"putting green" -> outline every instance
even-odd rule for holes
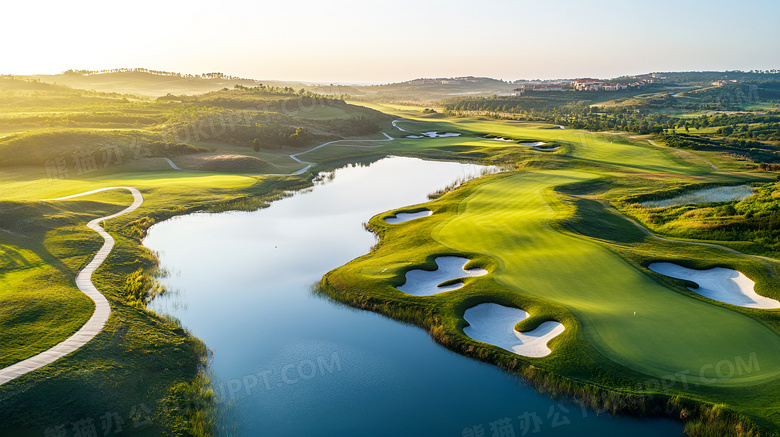
[[[441,223],[433,232],[434,239],[445,246],[468,252],[476,252],[491,256],[499,263],[493,277],[499,283],[518,292],[548,299],[570,308],[581,324],[585,337],[604,356],[622,365],[654,377],[663,378],[673,374],[684,375],[690,383],[726,386],[758,384],[780,376],[780,337],[757,321],[740,313],[682,295],[658,283],[607,249],[589,241],[554,231],[546,222],[557,215],[547,195],[552,186],[591,180],[599,176],[587,172],[554,170],[519,173],[485,184],[460,203],[458,214]]]

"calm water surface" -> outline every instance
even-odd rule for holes
[[[515,435],[561,436],[582,435],[682,436],[682,425],[668,420],[645,420],[611,417],[552,400],[517,382],[502,371],[451,352],[435,344],[425,331],[372,313],[351,309],[311,295],[311,287],[328,271],[366,253],[376,240],[361,224],[377,213],[426,201],[427,194],[459,178],[480,172],[480,166],[393,157],[365,166],[349,166],[339,169],[312,189],[273,203],[270,208],[257,211],[214,214],[198,213],[171,219],[153,226],[143,244],[160,254],[162,265],[173,273],[163,281],[174,292],[152,303],[154,310],[175,316],[214,351],[211,367],[218,396],[229,407],[223,425],[226,434],[284,436],[453,436],[504,435],[513,426]]]

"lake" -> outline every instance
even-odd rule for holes
[[[172,292],[152,302],[151,309],[173,315],[213,350],[210,371],[226,413],[221,423],[225,435],[322,436],[476,436],[506,435],[511,426],[515,435],[564,436],[630,435],[635,436],[682,436],[682,424],[668,420],[613,417],[544,397],[499,369],[453,353],[436,344],[424,330],[371,313],[350,308],[313,295],[310,288],[328,271],[366,253],[377,240],[361,226],[377,213],[427,201],[427,194],[458,180],[481,174],[482,166],[390,156],[368,165],[348,165],[320,178],[313,188],[272,203],[271,207],[253,212],[195,213],[161,222],[152,227],[143,245],[159,253],[162,266],[172,273],[162,281]]]

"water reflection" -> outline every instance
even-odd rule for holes
[[[615,418],[582,411],[577,406],[560,404],[518,384],[503,371],[453,353],[436,345],[423,330],[367,312],[354,310],[311,295],[310,288],[324,273],[366,253],[376,239],[363,229],[362,223],[380,212],[427,201],[428,193],[446,188],[452,181],[480,174],[482,166],[394,157],[363,166],[350,166],[326,175],[310,191],[273,202],[272,207],[252,212],[197,213],[153,225],[144,245],[159,252],[163,266],[176,273],[162,280],[168,287],[181,292],[152,302],[153,309],[172,314],[215,351],[211,366],[220,398],[233,403],[232,415],[223,428],[238,427],[240,435],[335,436],[465,435],[482,426],[486,436],[491,434],[490,423],[507,417],[517,424],[519,415],[534,413],[545,421],[538,435],[582,435],[629,434],[640,436],[681,435],[681,426],[670,421]],[[553,427],[547,412],[562,407],[569,410],[566,426]]]

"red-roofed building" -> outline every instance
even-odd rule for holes
[[[604,86],[604,82],[600,80],[596,79],[578,79],[571,82],[571,84],[575,90],[580,91],[595,91],[600,90]]]
[[[537,85],[533,86],[532,91],[539,92],[561,91],[563,91],[563,89],[562,85]]]

